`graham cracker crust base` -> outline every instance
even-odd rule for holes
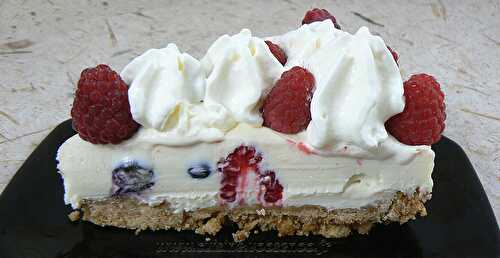
[[[339,238],[348,236],[353,232],[367,234],[375,223],[383,223],[398,222],[402,224],[418,215],[423,216],[427,215],[424,202],[430,198],[430,194],[422,194],[417,191],[411,195],[408,195],[398,192],[393,199],[373,207],[367,207],[359,209],[342,209],[328,210],[322,207],[310,205],[298,207],[264,207],[257,205],[227,209],[223,207],[215,207],[205,208],[190,212],[174,213],[170,211],[168,203],[152,206],[140,203],[133,197],[114,197],[103,200],[84,200],[81,205],[82,219],[101,226],[113,226],[135,230],[139,232],[146,229],[155,230],[194,230],[196,233],[214,235],[221,230],[224,222],[229,221],[235,222],[240,229],[232,235],[235,241],[243,241],[253,232],[257,230],[265,231],[272,230],[277,230],[279,236],[296,235],[321,235],[328,238]]]

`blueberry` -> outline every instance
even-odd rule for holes
[[[193,166],[189,167],[187,171],[189,175],[193,178],[197,178],[199,179],[208,177],[211,173],[211,167],[207,164],[201,163],[203,164],[197,164]]]
[[[154,184],[154,172],[150,169],[145,168],[139,165],[134,161],[130,161],[122,164],[116,168],[112,172],[112,191],[113,195],[118,195],[132,192],[137,193],[142,191],[153,186]]]

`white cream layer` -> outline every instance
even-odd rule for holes
[[[199,143],[194,145],[171,147],[142,140],[150,134],[150,129],[141,129],[134,137],[119,145],[94,145],[82,140],[77,134],[63,144],[58,153],[59,169],[64,181],[66,203],[78,208],[82,199],[101,199],[111,196],[111,171],[122,162],[133,159],[153,168],[156,180],[155,185],[139,196],[144,202],[152,204],[168,201],[177,212],[218,205],[218,193],[220,186],[221,173],[214,171],[207,179],[191,179],[186,170],[195,163],[206,162],[215,170],[217,162],[241,144],[248,144],[256,147],[263,155],[264,166],[275,171],[277,176],[284,188],[283,206],[320,205],[329,209],[340,208],[357,208],[370,205],[390,198],[398,191],[412,193],[418,188],[423,192],[432,192],[432,174],[434,153],[428,146],[402,147],[414,154],[415,159],[406,164],[375,160],[367,160],[344,157],[328,157],[309,154],[300,149],[298,143],[293,143],[289,137],[266,128],[256,128],[242,123],[227,134],[224,141],[217,143]],[[257,203],[255,199],[248,198],[247,204]]]

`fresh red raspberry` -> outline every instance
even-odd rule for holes
[[[265,42],[271,52],[279,62],[284,66],[287,61],[287,57],[284,51],[277,45],[270,41],[266,40]]]
[[[403,112],[391,117],[385,124],[387,131],[401,142],[408,145],[431,145],[439,140],[444,129],[446,116],[445,112],[444,93],[441,91],[439,83],[432,76],[425,74],[417,74],[410,77],[404,84],[405,107]]]
[[[390,46],[386,45],[386,46],[391,53],[393,57],[394,60],[399,67],[399,62],[398,64],[399,57],[396,51],[391,48]]]
[[[106,65],[101,64],[94,68],[88,68],[82,71],[78,84],[71,112],[74,128],[79,134],[81,138],[95,144],[116,144],[131,137],[137,130],[139,126],[133,119],[130,110],[128,98],[128,87],[116,72],[112,70]]]
[[[325,19],[330,19],[333,23],[336,29],[341,29],[340,25],[337,23],[336,18],[325,9],[314,8],[314,9],[307,11],[302,21],[302,24],[309,24],[313,22],[327,20]]]
[[[291,134],[297,133],[305,129],[308,125],[311,119],[310,104],[315,83],[314,76],[307,70],[301,67],[296,66],[282,74],[280,79],[276,83],[264,101],[262,110],[263,112],[264,126],[268,127],[279,132]]]

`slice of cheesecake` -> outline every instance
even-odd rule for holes
[[[79,132],[60,147],[57,157],[59,171],[64,180],[65,202],[82,211],[84,219],[99,225],[109,225],[136,230],[153,229],[195,230],[199,234],[216,234],[226,221],[235,221],[239,227],[234,240],[243,240],[254,230],[277,230],[280,235],[301,235],[318,234],[327,237],[344,237],[355,231],[366,234],[374,223],[389,222],[404,223],[418,215],[426,215],[424,204],[431,196],[434,153],[429,146],[439,138],[444,126],[444,101],[438,83],[430,76],[415,76],[403,84],[396,59],[380,37],[372,35],[364,26],[353,35],[337,29],[331,18],[306,24],[284,35],[262,39],[254,36],[246,29],[233,36],[224,35],[216,41],[200,61],[182,52],[173,43],[162,49],[152,49],[135,59],[123,69],[120,76],[104,65],[82,71],[72,111],[74,127]]]

